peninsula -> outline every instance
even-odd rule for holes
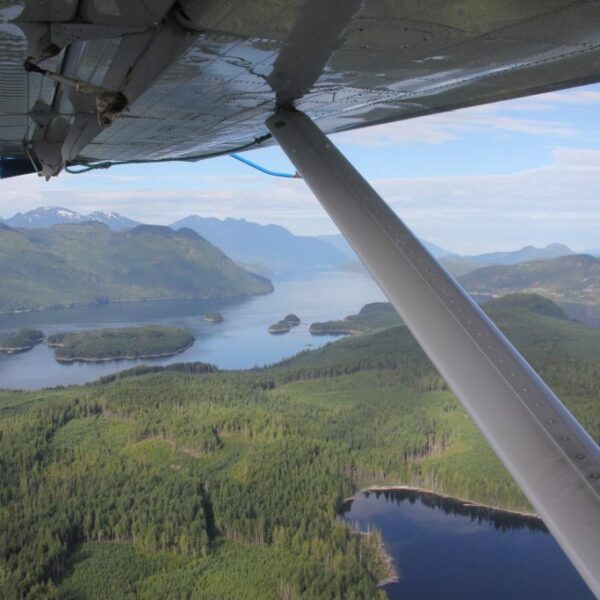
[[[0,342],[0,352],[11,354],[28,351],[32,349],[34,345],[42,341],[44,337],[44,333],[42,331],[31,328],[23,328],[9,335]]]

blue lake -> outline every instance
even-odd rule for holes
[[[240,369],[274,363],[308,348],[320,346],[335,338],[328,336],[312,336],[307,329],[312,322],[340,318],[356,312],[366,303],[386,299],[368,274],[334,271],[274,282],[275,291],[267,295],[234,300],[115,303],[105,306],[25,313],[14,315],[0,315],[0,337],[25,326],[40,328],[47,335],[59,332],[142,325],[152,323],[183,327],[192,331],[196,338],[195,344],[183,353],[165,359],[95,363],[60,364],[54,359],[53,351],[42,343],[29,352],[13,355],[0,354],[0,388],[34,389],[51,386],[86,383],[107,374],[140,364],[162,364],[197,361],[209,362],[225,369]],[[267,327],[289,313],[296,313],[303,323],[284,335],[269,335]],[[203,321],[203,315],[211,311],[220,311],[226,320],[214,325]]]
[[[466,505],[458,501],[410,491],[391,491],[361,494],[347,507],[343,517],[361,531],[380,529],[385,547],[399,573],[399,581],[386,584],[384,588],[390,600],[593,600],[594,597],[558,545],[539,520]]]

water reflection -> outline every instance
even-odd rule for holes
[[[413,505],[419,503],[429,508],[436,509],[447,515],[461,516],[479,524],[487,524],[498,530],[504,531],[525,529],[549,533],[542,520],[536,517],[524,514],[518,514],[508,511],[500,510],[464,502],[460,500],[440,495],[413,490],[384,490],[378,491],[365,492],[365,498],[374,495],[376,499],[383,498],[386,502],[398,505],[404,502],[408,502]]]
[[[366,531],[376,528],[381,531],[384,544],[400,576],[399,581],[386,584],[384,588],[390,600],[442,599],[449,600],[479,599],[494,600],[557,600],[567,598],[575,600],[592,600],[593,596],[560,548],[538,519],[472,505],[432,494],[413,491],[395,491],[365,492],[344,507],[343,518],[352,523],[357,530]]]

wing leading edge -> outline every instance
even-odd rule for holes
[[[48,177],[57,173],[67,164],[101,161],[133,161],[191,157],[195,159],[233,151],[265,136],[264,122],[279,104],[292,103],[315,120],[328,133],[419,116],[597,81],[600,77],[600,5],[590,0],[535,0],[440,2],[436,0],[393,1],[389,0],[334,0],[324,3],[313,0],[183,0],[127,1],[59,0],[52,2],[0,1],[0,157],[32,157],[36,170]],[[27,58],[48,71],[125,96],[126,104],[103,124],[95,97],[22,67]]]

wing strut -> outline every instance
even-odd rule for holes
[[[421,244],[415,236],[307,115],[292,109],[280,109],[267,120],[267,126],[305,181],[384,291],[424,350],[466,409],[596,596],[600,599],[600,448],[493,323]]]

